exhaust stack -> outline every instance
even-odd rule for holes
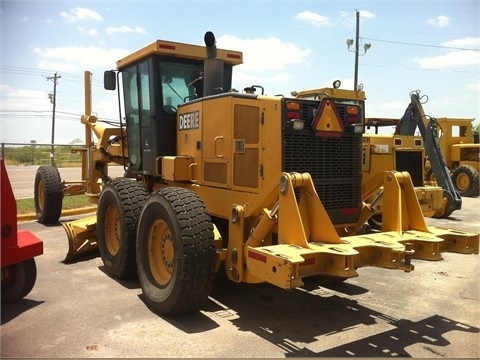
[[[224,87],[224,81],[223,77],[224,71],[224,60],[217,58],[217,54],[216,41],[214,34],[209,31],[205,33],[204,39],[206,47],[207,54],[207,58],[204,60],[203,95],[206,96],[217,94],[224,92],[223,85]]]

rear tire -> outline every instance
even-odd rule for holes
[[[57,223],[61,215],[63,196],[63,187],[59,171],[55,166],[40,166],[37,170],[35,179],[34,190],[34,199],[36,215],[39,222],[43,224],[52,224]]]
[[[137,270],[146,304],[156,313],[165,315],[182,314],[198,310],[206,301],[209,296],[215,279],[216,251],[214,241],[213,225],[204,204],[197,194],[187,189],[171,187],[159,190],[148,197],[141,214],[137,237]]]
[[[461,196],[470,197],[475,197],[479,196],[480,189],[479,188],[479,174],[477,170],[473,167],[469,165],[461,165],[455,169],[452,175],[452,181],[455,187]]]
[[[34,258],[30,258],[21,262],[10,265],[1,269],[2,273],[1,290],[1,299],[4,303],[17,301],[28,295],[33,288],[36,281],[37,273],[36,264]]]
[[[146,192],[142,185],[133,180],[122,178],[111,180],[106,184],[101,193],[97,210],[97,243],[103,263],[107,272],[112,276],[119,279],[127,279],[136,277],[136,248],[135,244],[136,240],[137,225],[140,217],[141,210],[146,198]]]

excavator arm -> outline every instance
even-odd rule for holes
[[[409,135],[414,136],[417,126],[424,141],[425,151],[428,157],[434,175],[437,182],[444,190],[444,196],[446,200],[445,216],[450,215],[453,211],[461,209],[462,199],[460,195],[456,190],[450,176],[450,172],[445,160],[440,146],[437,129],[438,124],[436,119],[425,114],[422,103],[426,103],[428,99],[427,95],[420,96],[420,90],[410,92],[410,102],[402,118],[396,127],[395,135]]]

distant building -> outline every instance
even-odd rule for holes
[[[56,145],[84,145],[84,141],[82,139],[78,138],[55,138],[54,143]],[[45,138],[40,140],[36,141],[37,144],[51,144],[51,138]]]

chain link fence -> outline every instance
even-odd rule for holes
[[[7,172],[17,204],[17,214],[35,214],[34,195],[35,178],[37,170],[40,166],[54,166],[58,168],[62,182],[82,182],[82,153],[85,149],[84,145],[33,144],[31,143],[11,143],[1,142],[1,156],[4,160]],[[82,208],[92,206],[87,195],[81,194],[82,195],[65,196],[63,200],[63,209]],[[108,174],[112,177],[119,177],[123,175],[123,166],[109,165]]]

